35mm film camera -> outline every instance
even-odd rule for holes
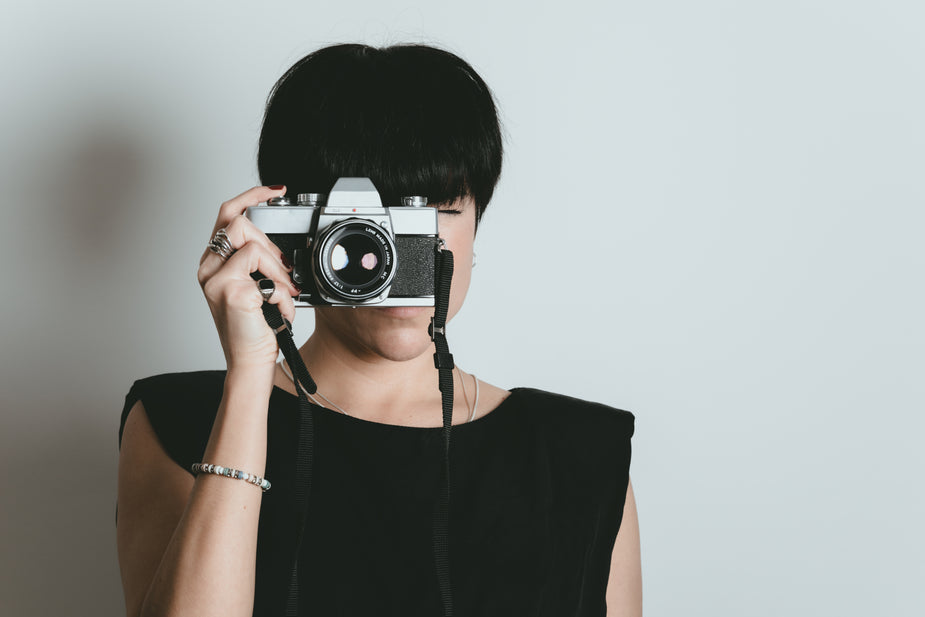
[[[427,198],[420,196],[401,197],[401,204],[384,208],[377,190],[369,178],[339,178],[328,195],[317,193],[299,194],[294,205],[287,196],[270,199],[266,204],[247,208],[246,216],[280,248],[293,265],[292,279],[303,290],[295,301],[296,306],[433,306],[435,249],[438,243],[437,210],[427,206]]]

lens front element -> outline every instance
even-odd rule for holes
[[[390,236],[372,221],[357,219],[349,219],[337,223],[328,230],[318,244],[315,256],[316,272],[319,284],[335,299],[348,302],[365,300],[379,295],[390,284],[395,272],[395,247]]]

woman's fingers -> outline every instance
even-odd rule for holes
[[[229,367],[242,366],[272,365],[276,361],[278,350],[276,338],[268,327],[261,309],[265,300],[254,274],[258,278],[266,277],[274,282],[274,290],[266,301],[278,306],[281,314],[291,322],[295,320],[295,308],[292,296],[299,293],[290,276],[291,267],[284,266],[280,249],[243,214],[247,208],[285,193],[285,187],[255,187],[224,203],[218,215],[212,238],[221,229],[224,234],[221,241],[224,257],[207,248],[203,253],[197,275],[216,324]]]
[[[274,280],[276,286],[271,296],[265,302],[277,305],[282,316],[286,318],[291,324],[295,319],[295,311],[294,300],[285,286],[280,286],[279,282]]]
[[[282,254],[279,248],[273,244],[263,231],[258,228],[243,214],[238,214],[231,219],[224,229],[226,237],[232,248],[236,251],[241,249],[249,243],[255,243],[264,247],[269,253],[274,254],[281,260]],[[224,259],[207,247],[204,251],[200,261],[200,282],[212,276],[224,263]]]
[[[221,205],[215,226],[212,231],[213,236],[220,229],[227,226],[232,220],[236,216],[243,214],[248,207],[255,206],[271,198],[285,195],[287,187],[280,185],[273,186],[256,186],[225,202]]]
[[[221,300],[217,295],[221,289],[249,289],[239,283],[244,283],[254,290],[254,297],[259,297],[259,291],[251,273],[258,272],[274,281],[276,289],[269,302],[280,305],[280,310],[290,321],[294,321],[294,304],[292,297],[300,291],[292,281],[287,268],[282,265],[276,253],[268,251],[266,247],[256,242],[249,242],[231,256],[223,266],[201,283],[208,299],[217,302]]]

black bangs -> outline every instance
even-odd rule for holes
[[[431,203],[446,203],[467,195],[474,199],[479,219],[492,195],[501,172],[502,142],[497,113],[489,88],[468,63],[449,52],[421,45],[402,45],[379,49],[363,45],[339,45],[318,50],[299,61],[277,82],[269,98],[260,139],[258,169],[263,185],[285,184],[289,195],[305,192],[329,192],[337,178],[344,176],[371,177],[386,206],[398,205],[402,195],[425,195]]]

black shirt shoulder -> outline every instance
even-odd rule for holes
[[[631,438],[634,432],[635,416],[631,412],[595,402],[588,401],[562,394],[553,393],[534,388],[516,388],[516,393],[522,402],[522,406],[529,409],[531,413],[538,414],[541,419],[554,425],[559,424],[563,429],[567,426],[580,431],[600,429],[612,436]]]
[[[627,447],[634,433],[635,417],[631,412],[603,404],[533,388],[515,388],[513,392],[517,396],[521,410],[531,415],[530,422],[543,432],[552,443],[577,455],[590,454],[615,447]]]
[[[521,424],[534,426],[537,440],[543,443],[555,486],[560,493],[569,495],[577,502],[607,503],[616,512],[621,512],[628,482],[635,418],[631,412],[602,404],[531,388],[517,388],[516,393],[521,400],[521,410],[533,416],[531,423],[526,420]]]
[[[198,462],[205,448],[222,398],[225,370],[160,374],[135,381],[126,397],[121,416],[119,435],[120,448],[127,416],[135,403],[140,400],[158,439],[171,459],[188,471],[193,463]]]

